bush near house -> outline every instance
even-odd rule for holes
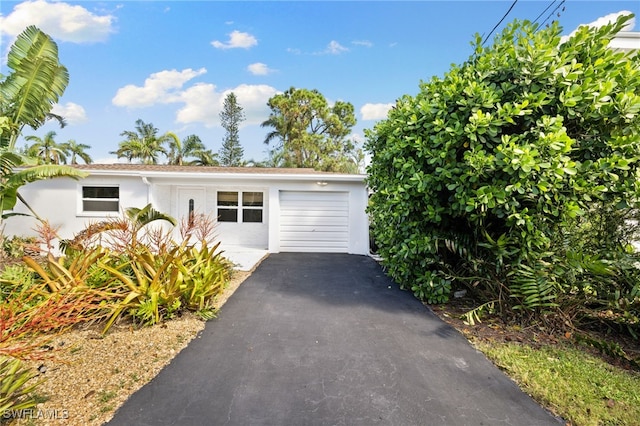
[[[195,312],[206,320],[214,316],[213,301],[230,279],[231,263],[223,257],[218,244],[213,241],[214,221],[207,217],[196,215],[180,224],[182,243],[172,241],[172,228],[149,225],[154,221],[165,220],[176,226],[174,219],[156,211],[149,205],[141,209],[128,209],[124,217],[93,224],[70,240],[63,241],[64,256],[56,257],[49,253],[42,257],[22,256],[22,263],[12,262],[0,272],[0,379],[3,385],[0,394],[0,413],[32,407],[35,403],[32,393],[37,385],[29,381],[33,375],[22,367],[20,360],[47,357],[48,342],[58,333],[80,323],[97,323],[102,325],[104,334],[122,316],[138,326],[156,324],[187,310]],[[7,243],[5,251],[22,255],[24,239],[14,239]],[[51,227],[42,226],[47,235],[40,239],[50,247]],[[29,251],[33,252],[33,241],[29,240]]]
[[[582,27],[565,42],[556,23],[545,29],[528,22],[514,22],[495,38],[494,44],[485,48],[476,36],[473,55],[461,66],[454,66],[442,77],[421,83],[418,95],[401,97],[385,119],[367,133],[367,149],[372,153],[368,183],[373,192],[369,208],[375,241],[391,277],[429,303],[445,303],[454,289],[465,289],[484,303],[466,316],[470,322],[477,321],[484,312],[492,311],[566,323],[594,317],[636,335],[640,330],[639,254],[633,249],[638,212],[640,141],[640,55],[619,53],[608,48],[608,43],[632,16],[599,28]]]

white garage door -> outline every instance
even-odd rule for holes
[[[349,245],[349,207],[348,192],[318,192],[280,191],[280,251],[287,252],[347,252]]]

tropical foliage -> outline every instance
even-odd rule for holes
[[[268,102],[271,112],[268,119],[262,123],[262,127],[271,128],[265,139],[265,144],[276,143],[269,160],[277,159],[277,166],[285,167],[313,168],[317,170],[353,173],[357,173],[363,157],[361,150],[357,148],[355,143],[347,138],[356,122],[353,104],[337,100],[332,107],[318,90],[297,89],[292,87],[283,93],[273,96]]]
[[[18,359],[0,356],[0,413],[11,413],[35,407],[36,401],[32,393],[40,382],[32,380],[36,375],[31,371],[22,366],[22,362]]]
[[[25,358],[34,356],[42,342],[36,341],[34,346],[25,347],[18,338],[61,329],[80,322],[103,321],[105,333],[122,314],[144,325],[154,324],[185,310],[191,310],[208,319],[214,314],[213,302],[230,277],[231,265],[222,255],[218,244],[213,240],[214,221],[203,216],[181,223],[180,233],[184,238],[181,243],[175,243],[172,239],[175,220],[148,205],[143,208],[130,208],[123,217],[92,224],[73,238],[61,244],[66,255],[58,258],[49,253],[42,259],[24,255],[24,262],[5,269],[0,276],[2,287],[0,309],[3,333],[0,337],[0,353]],[[159,222],[169,222],[170,227],[154,225]]]
[[[129,161],[135,161],[145,164],[161,164],[165,158],[169,165],[200,165],[209,166],[218,165],[217,154],[206,148],[198,136],[189,134],[182,142],[175,133],[169,132],[159,135],[159,130],[151,123],[147,123],[138,118],[134,131],[123,131],[120,136],[125,136],[126,140],[120,142],[118,150],[110,152],[120,158],[125,158]]]
[[[7,66],[11,71],[0,83],[0,131],[0,146],[9,150],[14,150],[18,138],[24,126],[29,126],[35,129],[41,126],[48,118],[62,118],[51,114],[51,110],[65,90],[69,80],[68,71],[63,65],[59,63],[57,45],[49,36],[33,26],[29,26],[19,35],[9,51],[7,58]]]
[[[551,311],[562,314],[568,322],[588,315],[624,324],[634,334],[639,330],[640,304],[638,257],[633,247],[639,200],[640,140],[640,55],[613,51],[607,44],[631,18],[627,17],[600,28],[581,27],[572,37],[563,42],[558,24],[543,29],[528,22],[513,22],[496,38],[493,45],[485,48],[477,36],[473,55],[460,66],[455,66],[443,77],[421,83],[418,95],[401,97],[385,119],[367,134],[367,148],[372,154],[368,183],[373,192],[369,210],[373,224],[373,235],[391,277],[429,302],[446,302],[452,290],[462,287],[486,302],[469,317],[478,320],[483,311],[518,312],[543,318]]]
[[[63,93],[68,83],[68,73],[66,68],[59,63],[57,45],[50,37],[35,27],[31,25],[19,35],[9,51],[7,58],[7,65],[11,72],[0,81],[0,211],[3,219],[12,214],[7,212],[13,210],[20,196],[17,189],[28,183],[44,179],[63,176],[77,178],[85,175],[69,167],[53,165],[33,166],[36,161],[16,151],[16,142],[25,125],[36,129],[50,118],[62,119],[50,113],[51,109]],[[15,171],[21,166],[26,168]]]
[[[198,136],[194,135],[190,135],[181,141],[176,137],[172,137],[169,141],[169,148],[167,156],[168,164],[173,165],[191,165],[214,166],[218,165],[217,154],[206,148],[204,144]]]
[[[73,165],[78,164],[78,158],[82,160],[86,164],[91,164],[93,160],[87,152],[87,150],[91,148],[89,145],[76,142],[76,141],[72,139],[60,145],[62,148],[66,155],[69,156],[68,162]]]
[[[43,138],[33,135],[25,136],[26,141],[33,142],[24,147],[23,152],[26,156],[37,160],[39,164],[61,164],[65,163],[66,159],[64,151],[55,140],[56,132],[52,131],[48,131]]]
[[[158,164],[160,159],[160,155],[168,156],[168,152],[165,144],[171,141],[175,142],[179,138],[174,134],[169,132],[158,136],[159,130],[151,123],[145,123],[142,119],[137,119],[134,131],[124,131],[120,134],[127,139],[119,143],[119,149],[110,153],[115,155],[119,158],[125,158],[129,161],[136,160],[144,164]]]

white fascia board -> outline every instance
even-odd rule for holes
[[[364,182],[366,175],[362,174],[289,174],[267,173],[202,173],[196,172],[192,173],[184,172],[142,171],[112,170],[96,170],[84,169],[92,176],[117,176],[138,177],[142,179],[163,178],[196,179],[204,179],[221,180],[221,179],[242,181],[247,180],[293,181],[310,181],[315,182],[319,181],[336,182]]]
[[[640,32],[619,32],[610,42],[609,47],[620,50],[629,51],[640,50]]]

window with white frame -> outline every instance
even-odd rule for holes
[[[264,205],[263,192],[255,192],[219,191],[217,194],[217,206],[218,222],[263,223],[263,209]]]
[[[82,212],[119,212],[119,186],[82,186]]]

